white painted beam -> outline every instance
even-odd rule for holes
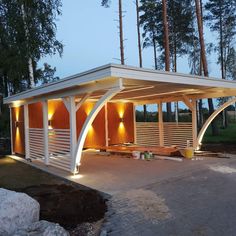
[[[211,115],[206,121],[200,131],[197,138],[197,146],[198,150],[200,148],[203,137],[207,129],[211,123],[219,113],[223,111],[224,109],[233,104],[236,102],[236,97],[233,98],[225,103],[211,114]]]
[[[70,104],[69,106],[70,101],[69,101],[68,97],[64,97],[63,99],[62,97],[62,100],[68,112],[70,112]]]
[[[190,100],[187,96],[183,96],[183,100],[182,98],[183,101],[186,105],[186,107],[187,105],[192,112],[195,108],[195,104],[196,106],[195,101],[190,101]]]
[[[89,97],[91,94],[92,93],[86,93],[76,105],[76,111],[80,110],[79,109]]]
[[[108,146],[109,146],[109,136],[108,121],[108,105],[106,102],[105,107],[105,145]]]
[[[75,98],[74,96],[70,96],[69,99],[69,107],[70,125],[70,147],[71,165],[71,172],[73,172],[75,171],[75,167],[74,165],[76,156],[75,155],[76,144],[77,136],[76,119],[76,109]]]
[[[26,105],[28,104],[24,105],[24,124],[25,140],[25,158],[28,159],[30,158],[30,154],[29,141],[29,120],[28,109],[28,105]]]
[[[77,86],[81,86],[87,83],[91,83],[98,82],[101,80],[111,78],[110,65],[107,65],[100,67],[72,76],[50,83],[22,92],[18,94],[13,95],[4,99],[4,103],[10,103],[14,101],[19,100],[27,99],[31,97],[40,96],[42,96],[48,93],[56,92],[60,90],[68,89],[72,89],[72,87]]]
[[[197,147],[197,113],[196,100],[192,100],[191,104],[193,105],[191,112],[192,110],[192,127],[193,143],[193,148],[196,149]]]
[[[12,109],[10,105],[9,109],[10,115],[10,129],[11,143],[11,154],[16,154],[14,153],[13,142],[13,132],[12,117]]]
[[[137,139],[136,124],[136,108],[135,104],[131,104],[133,105],[133,115],[134,129],[134,143],[136,144],[137,143]]]
[[[95,105],[92,110],[89,114],[84,123],[79,136],[78,141],[76,148],[75,157],[76,157],[73,164],[72,173],[77,173],[78,171],[77,166],[81,165],[80,164],[81,159],[82,155],[82,152],[84,144],[90,125],[92,125],[93,122],[99,112],[106,103],[114,96],[120,91],[123,89],[122,85],[122,81],[120,81],[120,85],[118,87],[108,90],[99,100]]]
[[[42,102],[43,100],[47,100],[60,98],[80,95],[93,92],[95,91],[104,90],[108,90],[115,87],[119,86],[121,78],[110,78],[106,80],[95,81],[97,80],[91,81],[92,82],[86,84],[82,84],[79,86],[75,86],[71,88],[68,90],[63,89],[52,94],[45,94],[41,97],[34,98],[30,98],[26,100],[20,99],[23,101],[19,101],[17,105],[20,103],[21,105],[26,103],[29,104],[38,102]],[[6,98],[5,103],[8,103],[13,102],[13,107],[14,105],[14,100],[10,99],[11,98],[10,96],[9,101]]]
[[[48,135],[48,103],[47,101],[43,101],[42,103],[43,107],[43,128],[44,144],[44,163],[47,165],[49,165],[49,147],[48,142],[49,144]]]
[[[159,142],[160,146],[164,146],[164,133],[163,120],[163,116],[162,103],[158,103],[158,117],[159,133]]]

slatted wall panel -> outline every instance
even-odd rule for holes
[[[29,133],[29,154],[30,158],[41,160],[45,159],[44,158],[44,138],[43,129],[39,128],[30,128],[28,129]]]
[[[56,167],[66,170],[70,170],[71,157],[70,156],[70,130],[68,129],[50,129],[49,132],[49,164]]]
[[[192,123],[188,122],[181,122],[177,123],[173,122],[165,122],[164,125],[164,145],[167,146],[177,145],[179,147],[186,147],[187,141],[188,139],[190,142],[191,147],[193,143],[192,130]]]
[[[159,146],[159,130],[158,123],[156,122],[136,122],[136,141],[138,145],[153,146]]]

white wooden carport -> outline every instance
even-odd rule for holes
[[[28,108],[28,104],[39,102],[43,102],[43,127],[44,149],[45,164],[48,164],[49,157],[48,144],[48,108],[47,101],[53,99],[61,99],[64,103],[70,115],[70,151],[71,161],[70,172],[76,173],[81,159],[82,151],[87,133],[90,126],[98,113],[108,101],[115,102],[131,102],[136,105],[145,104],[158,104],[159,110],[159,144],[163,147],[163,133],[162,104],[166,102],[183,101],[189,108],[192,112],[192,126],[193,146],[196,150],[201,143],[202,138],[207,128],[216,115],[220,113],[225,108],[235,102],[236,90],[236,83],[232,81],[188,75],[184,74],[166,72],[112,64],[108,64],[55,82],[31,89],[4,99],[4,103],[8,104],[12,107],[17,106],[24,105],[25,139],[25,144],[26,158],[30,158],[29,135]],[[217,98],[220,97],[234,97],[212,114],[204,125],[197,137],[197,121],[196,102],[198,99],[211,98]],[[95,101],[96,103],[83,125],[82,131],[80,133],[78,140],[76,140],[76,112],[83,103],[88,100]]]

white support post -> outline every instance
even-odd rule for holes
[[[69,112],[70,107],[69,106],[69,100],[66,96],[66,98],[62,98],[62,100],[68,112]]]
[[[13,142],[13,132],[12,127],[13,129],[12,122],[12,108],[13,107],[9,106],[10,114],[10,129],[11,143],[11,153],[12,155],[16,153],[14,153]]]
[[[181,97],[184,98],[181,100],[185,103],[186,107],[187,105],[192,112],[195,108],[196,110],[196,105],[195,107],[196,103],[196,102],[193,101],[195,100],[190,101],[190,99],[186,96]]]
[[[233,98],[225,103],[211,114],[210,118],[209,116],[208,118],[205,122],[198,135],[197,142],[197,149],[199,149],[200,148],[203,137],[207,129],[211,123],[216,117],[216,116],[226,108],[231,105],[235,103],[236,101],[236,97]]]
[[[162,107],[162,103],[159,103],[158,106],[158,116],[159,132],[159,142],[160,146],[164,146],[164,135],[163,120],[163,114]]]
[[[105,105],[105,144],[107,148],[109,145],[109,138],[108,123],[108,113],[107,102]]]
[[[89,97],[92,93],[86,93],[76,105],[76,111],[80,110],[79,109]]]
[[[43,127],[44,143],[44,163],[47,165],[49,165],[49,152],[48,135],[48,102],[46,101],[44,101],[42,102],[43,106]]]
[[[197,147],[197,111],[196,104],[196,100],[192,100],[191,104],[192,102],[192,127],[193,143],[193,148],[196,149]]]
[[[87,117],[82,128],[79,136],[75,154],[76,157],[73,163],[72,173],[78,173],[77,165],[78,167],[80,164],[82,153],[83,148],[86,137],[90,126],[96,117],[99,112],[106,103],[114,96],[123,89],[122,82],[120,79],[120,85],[117,87],[112,88],[105,93],[98,101],[95,105],[92,110]]]
[[[71,164],[71,172],[74,172],[75,169],[74,165],[76,156],[75,154],[76,142],[77,137],[76,122],[76,107],[75,98],[74,96],[70,96],[69,99],[69,107],[70,125],[70,146]]]
[[[28,159],[30,158],[29,140],[29,124],[28,109],[28,104],[25,104],[24,107],[24,124],[25,140],[25,158]]]
[[[136,107],[134,103],[133,104],[133,115],[134,129],[134,144],[138,143],[137,142],[137,138],[136,127]]]

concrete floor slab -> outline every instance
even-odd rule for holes
[[[207,168],[207,164],[212,163],[222,162],[222,160],[214,158],[204,158],[201,160],[184,160],[180,162],[165,160],[154,160],[148,161],[140,160],[136,160],[119,155],[104,155],[97,153],[84,153],[81,161],[80,174],[73,176],[69,173],[51,166],[46,167],[43,163],[35,161],[31,163],[27,162],[29,164],[48,172],[61,177],[77,183],[112,195],[121,191],[124,191],[135,188],[139,188],[160,182],[167,181],[173,178],[179,177],[200,169]],[[15,159],[26,162],[23,158],[12,157]]]
[[[68,173],[52,167],[46,167],[41,163],[34,162],[29,164],[64,178],[86,186],[112,195],[107,203],[108,207],[103,225],[101,230],[110,236],[122,235],[127,236],[135,235],[142,236],[168,235],[187,236],[204,235],[208,236],[235,235],[236,229],[235,219],[236,217],[236,201],[235,203],[236,190],[235,186],[236,180],[236,158],[232,156],[230,159],[211,158],[204,158],[201,160],[186,160],[180,162],[161,160],[145,161],[132,159],[114,155],[108,156],[104,156],[93,153],[84,153],[79,175],[72,176]]]

